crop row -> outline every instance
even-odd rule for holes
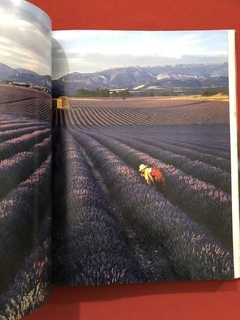
[[[166,164],[148,155],[147,153],[139,151],[122,143],[118,142],[114,139],[98,134],[91,133],[91,136],[124,160],[129,165],[136,170],[137,170],[140,163],[146,163],[151,166],[162,168],[166,179],[165,195],[174,205],[178,206],[187,213],[193,219],[199,223],[211,229],[211,230],[223,243],[229,247],[232,245],[232,240],[231,236],[232,232],[231,209],[231,196],[213,185],[197,179],[185,173],[171,165]]]
[[[51,246],[50,247],[51,227],[51,147],[50,98],[34,91],[15,88],[10,86],[0,86],[1,98],[0,108],[1,112],[0,121],[0,178],[1,182],[0,197],[0,305],[0,319],[17,319],[27,314],[43,304],[49,294],[50,286]]]
[[[51,209],[50,178],[51,179],[51,155],[42,163],[40,167],[29,176],[26,180],[22,182],[13,190],[6,195],[0,202],[0,226],[1,230],[0,235],[0,259],[1,263],[0,268],[0,273],[1,291],[4,291],[13,280],[17,271],[26,257],[32,249],[34,241],[37,231],[40,227],[43,220],[50,215]]]
[[[168,143],[170,143],[174,146],[180,147],[188,149],[195,150],[199,152],[207,154],[212,155],[215,157],[225,158],[226,159],[230,159],[230,139],[225,139],[228,141],[224,142],[223,143],[218,135],[218,141],[212,141],[213,136],[212,135],[211,139],[207,139],[204,137],[199,137],[196,141],[186,142],[186,137],[181,139],[185,141],[180,141],[178,136],[177,141],[173,139],[169,139],[169,137],[164,137],[164,141]],[[163,141],[160,137],[160,141],[163,142]],[[221,132],[221,127],[220,130]]]
[[[1,129],[0,136],[2,142],[0,152],[0,177],[2,185],[0,192],[0,279],[1,286],[0,291],[0,319],[20,318],[43,304],[49,294],[50,284],[51,248],[50,249],[51,221],[51,136],[50,123],[32,118],[9,114],[2,114],[0,122]]]
[[[230,173],[230,151],[227,152],[219,151],[215,149],[211,150],[208,148],[197,146],[190,144],[179,144],[179,137],[182,133],[178,127],[174,126],[161,128],[161,127],[148,126],[144,127],[140,126],[141,127],[109,128],[97,128],[99,132],[100,132],[104,135],[127,138],[130,137],[134,139],[137,144],[147,144],[165,152],[172,152],[174,156],[179,156],[183,159],[185,157],[197,163],[203,162],[210,166],[212,166]],[[209,136],[208,140],[205,140],[205,126],[202,129],[202,136],[199,136],[198,141],[202,141],[202,145],[208,145],[211,140],[212,142],[212,137]],[[212,136],[216,135],[219,137],[219,141],[224,140],[225,137],[221,137],[222,127],[217,131],[213,129]],[[188,135],[192,135],[195,131],[192,127],[192,133]],[[173,135],[170,140],[169,135]]]
[[[180,109],[185,108],[192,109],[196,106],[200,107],[203,110],[208,109],[210,104],[217,111],[225,109],[227,102],[206,101],[200,100],[202,101],[181,100],[177,100],[166,98],[158,98],[160,97],[152,98],[146,98],[140,97],[138,98],[127,98],[126,100],[122,100],[122,98],[110,98],[76,99],[71,99],[70,104],[71,108],[91,107],[100,108],[123,108],[127,109],[136,108],[141,109],[144,113],[146,109],[148,110],[155,109],[155,113],[157,113],[159,109],[172,109],[176,108]]]
[[[33,248],[30,254],[24,259],[20,268],[17,272],[13,282],[11,283],[6,291],[0,295],[0,317],[2,320],[15,319],[19,319],[25,316],[31,312],[42,306],[50,294],[51,278],[51,240],[50,236],[51,232],[50,228],[51,226],[51,221],[50,217],[46,217],[36,235]]]
[[[37,120],[30,117],[25,116],[19,117],[19,115],[15,115],[4,113],[3,112],[0,116],[0,120],[1,128],[5,126],[9,127],[13,129],[14,129],[14,126],[19,125],[19,126],[23,125],[23,126],[30,123],[34,124],[36,121]]]
[[[114,128],[128,126],[127,132],[131,131],[132,135],[136,129],[136,134],[146,139],[149,132],[152,140],[155,141],[161,142],[163,147],[164,143],[172,144],[172,151],[176,146],[176,153],[182,148],[184,152],[188,153],[188,149],[191,149],[191,153],[195,151],[203,154],[199,160],[205,162],[204,158],[211,163],[208,164],[219,166],[225,170],[230,170],[230,149],[229,124],[218,124],[185,127],[181,126],[163,126],[154,132],[155,125],[163,123],[158,118],[154,119],[151,115],[151,109],[150,111],[150,115],[139,114],[138,110],[110,109],[106,108],[100,109],[88,107],[90,108],[84,108],[68,110],[54,110],[54,123],[61,125],[74,125],[86,127],[104,127],[106,128],[114,126]],[[144,132],[138,129],[140,125],[145,125]],[[134,126],[132,129],[129,125]]]
[[[198,147],[192,148],[192,146],[187,148],[184,146],[179,147],[177,144],[177,146],[172,143],[168,143],[161,141],[152,141],[154,140],[149,141],[149,139],[137,139],[139,140],[152,145],[175,153],[180,155],[185,156],[192,160],[196,161],[200,161],[210,165],[213,166],[218,167],[229,172],[230,172],[230,152],[224,152],[215,150],[210,153],[211,152],[207,153],[206,152],[202,147]]]
[[[8,140],[1,143],[0,144],[0,160],[3,160],[14,155],[19,152],[27,151],[34,145],[40,142],[46,138],[50,136],[51,132],[50,128],[40,130],[36,130],[30,133],[22,135],[19,137]]]
[[[130,126],[123,127],[117,126],[113,127],[97,128],[105,133],[107,132],[116,134],[117,133],[128,136],[130,135],[136,139],[146,139],[151,140],[152,143],[166,143],[170,145],[199,152],[199,153],[212,155],[212,156],[226,159],[230,159],[230,149],[229,124],[213,125],[202,125],[194,126],[196,125],[180,126],[176,125],[162,126]]]
[[[126,109],[121,109],[93,108],[89,107],[87,108],[74,109],[64,110],[55,110],[55,112],[64,114],[64,119],[62,116],[60,119],[60,125],[69,125],[94,126],[111,126],[115,125],[119,126],[132,125],[149,125],[170,124],[170,118],[166,121],[160,117],[158,118],[152,118],[151,116],[142,114],[134,110]]]
[[[33,132],[37,130],[46,128],[46,124],[39,125],[41,124],[28,125],[22,127],[20,123],[18,128],[11,129],[2,127],[0,123],[1,129],[4,129],[4,131],[1,131],[0,134],[0,143],[10,139],[17,138],[25,134],[28,134]]]
[[[206,153],[216,152],[222,151],[224,158],[227,154],[229,159],[230,139],[230,128],[229,123],[221,124],[211,124],[193,125],[181,126],[177,125],[171,126],[165,126],[159,127],[153,132],[151,127],[147,127],[145,131],[136,130],[136,134],[140,136],[145,137],[150,134],[153,140],[159,139],[161,141],[181,146]],[[213,153],[214,156],[218,154]]]
[[[28,99],[45,100],[49,100],[50,96],[40,91],[29,88],[19,86],[9,85],[0,85],[0,104],[7,103],[10,101],[20,101]]]
[[[144,129],[128,128],[125,132],[115,129],[115,133],[120,132],[118,133],[124,136],[129,136],[130,132],[132,137],[137,140],[149,143],[160,148],[171,151],[177,154],[184,155],[194,160],[195,159],[214,165],[214,159],[217,166],[223,166],[230,170],[230,141],[227,134],[223,134],[224,126],[219,127],[216,130],[212,129],[208,137],[205,136],[206,127],[204,125],[201,129],[201,135],[198,135],[197,142],[190,137],[196,133],[193,126],[191,131],[186,130],[184,134],[180,128],[176,126],[171,126],[169,127],[145,127]],[[104,131],[111,133],[112,129],[109,129]],[[215,142],[215,134],[218,138],[218,142]],[[225,147],[222,145],[228,145]],[[226,127],[230,128],[226,125]]]
[[[138,158],[138,162],[134,161],[134,166],[142,162],[141,156],[139,152],[135,153],[128,147],[128,154],[129,158],[124,162],[107,148],[104,142],[109,141],[105,136],[102,140],[101,143],[97,142],[96,137],[92,138],[88,135],[83,134],[80,130],[70,129],[71,132],[78,143],[84,148],[86,153],[93,163],[94,167],[98,169],[101,174],[108,189],[110,195],[122,210],[122,214],[125,220],[137,231],[149,235],[148,240],[163,249],[175,273],[176,279],[205,279],[226,278],[231,277],[233,269],[231,252],[222,248],[216,242],[209,232],[203,227],[192,220],[179,208],[171,204],[162,194],[147,186],[135,170],[125,164],[130,162],[130,157]],[[112,139],[113,144],[110,149],[117,148],[119,154],[123,154],[124,148]],[[179,175],[177,180],[182,181]],[[189,198],[186,194],[184,200]],[[99,142],[102,138],[98,137]],[[169,165],[169,174],[171,169]],[[221,222],[218,221],[218,227]],[[172,171],[176,171],[173,167]]]
[[[153,100],[154,107],[139,107],[142,101],[136,98],[135,101],[120,103],[117,101],[99,101],[95,100],[75,101],[70,101],[71,109],[66,111],[66,118],[67,124],[73,124],[69,120],[69,116],[73,110],[75,115],[79,112],[80,125],[92,125],[97,123],[101,125],[105,122],[108,125],[118,125],[127,124],[131,125],[136,124],[163,125],[180,124],[178,125],[187,124],[211,124],[216,123],[220,124],[225,123],[229,123],[229,119],[228,106],[224,103],[221,104],[213,102],[205,102],[185,103],[181,105],[180,103],[175,101],[176,105],[164,107],[159,100],[160,108]],[[76,122],[76,117],[74,117],[74,124],[78,124]],[[90,121],[88,121],[88,116],[90,117]]]
[[[2,113],[6,113],[15,116],[17,115],[22,117],[23,116],[31,116],[35,118],[44,119],[50,121],[51,119],[50,99],[48,100],[39,100],[32,98],[34,99],[28,99],[17,101],[8,102],[3,104],[0,104],[0,109]]]
[[[179,155],[167,150],[161,149],[161,144],[157,143],[149,144],[148,140],[142,139],[139,141],[130,138],[115,136],[115,139],[129,146],[145,153],[167,164],[172,165],[185,173],[194,177],[198,179],[214,185],[218,188],[230,194],[231,184],[231,177],[229,173],[221,169],[207,164],[198,160],[196,156],[192,162],[192,160],[183,155]],[[167,149],[167,147],[164,148]]]
[[[111,108],[113,106],[117,108],[122,108],[127,105],[126,104],[124,100],[123,102],[122,99],[113,100],[111,105],[111,102],[105,99],[103,100],[95,99],[87,100],[83,99],[79,99],[81,100],[71,100],[70,103],[71,108],[87,108],[92,105],[97,108],[106,108],[106,106]]]
[[[15,154],[9,158],[4,160],[0,161],[0,178],[2,185],[0,196],[1,200],[7,193],[15,188],[21,182],[28,178],[34,171],[38,169],[42,162],[46,160],[51,151],[51,136],[45,138],[42,142],[35,144],[29,151],[21,152]]]
[[[103,191],[103,187],[96,179],[91,168],[77,143],[67,131],[61,129],[59,138],[61,142],[60,148],[56,150],[55,161],[53,198],[54,205],[53,210],[53,282],[60,284],[65,283],[69,285],[91,285],[102,284],[138,282],[146,280],[145,276],[139,265],[135,260],[127,244],[127,239],[124,230],[114,219],[112,209],[107,196]]]

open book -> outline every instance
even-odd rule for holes
[[[0,240],[0,319],[17,319],[40,307],[49,296],[52,284],[65,285],[102,285],[139,283],[161,281],[233,279],[239,277],[239,225],[237,133],[234,40],[234,30],[202,31],[52,31],[50,18],[41,10],[27,2],[2,0],[0,6]]]

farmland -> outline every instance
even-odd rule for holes
[[[51,255],[51,193],[50,189],[51,177],[51,116],[49,96],[32,89],[1,85],[0,90],[0,179],[1,183],[0,196],[0,299],[0,319],[20,318],[44,303],[49,293],[50,287]]]
[[[53,262],[53,279],[55,283],[73,285],[87,285],[146,282],[173,280],[228,279],[233,278],[233,270],[230,159],[229,115],[228,102],[224,101],[184,100],[177,100],[158,98],[130,98],[125,100],[115,99],[88,99],[70,100],[70,110],[54,110],[53,117]],[[146,183],[139,174],[138,168],[141,163],[160,168],[164,174],[166,181],[164,189],[157,191]]]

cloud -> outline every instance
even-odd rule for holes
[[[26,68],[41,74],[51,74],[51,23],[49,17],[41,10],[29,3],[24,1],[16,1],[2,0],[0,4],[0,26],[1,30],[0,47],[0,52],[1,62],[13,68]]]
[[[52,47],[54,54],[54,58],[52,61],[52,68],[53,72],[52,77],[54,79],[56,79],[62,76],[63,75],[67,74],[70,72],[69,65],[69,61],[66,55],[64,50],[59,42],[54,38],[52,40]]]
[[[108,31],[94,30],[78,31],[63,31],[53,32],[54,37],[60,44],[65,56],[68,60],[68,65],[71,72],[75,71],[84,72],[93,72],[100,69],[105,69],[116,66],[129,65],[173,64],[182,63],[194,63],[217,62],[227,61],[227,31],[128,31]],[[58,60],[58,52],[53,51],[53,59]],[[61,64],[56,62],[55,66],[61,68]],[[60,74],[59,70],[54,70],[55,75]]]

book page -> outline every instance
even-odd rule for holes
[[[2,0],[0,4],[0,184],[0,296],[0,319],[18,319],[30,313],[42,305],[49,295],[51,283],[51,127],[51,22],[48,16],[41,10],[25,1],[14,1]]]
[[[78,285],[100,285],[163,281],[232,279],[238,277],[238,232],[239,226],[237,169],[236,120],[236,103],[231,86],[235,81],[230,70],[233,66],[229,60],[229,47],[234,43],[228,39],[233,32],[225,30],[193,31],[73,31],[53,31],[53,236],[53,280],[55,284]]]
[[[236,100],[237,102],[236,77],[236,60],[235,49],[236,51],[235,43],[236,39],[234,30],[229,31],[228,51],[229,71],[229,91],[230,117],[230,121],[231,125],[230,129],[231,143],[231,163],[232,185],[231,189],[232,191],[232,209],[233,215],[232,219],[233,223],[233,232],[234,254],[235,277],[238,278],[240,277],[240,253],[239,218],[239,145],[238,136],[237,109]]]

